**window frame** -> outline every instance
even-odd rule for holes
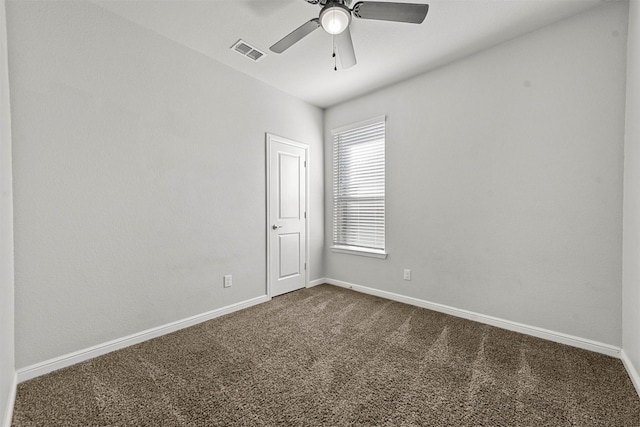
[[[332,252],[370,257],[382,259],[386,259],[387,255],[386,230],[386,116],[379,116],[371,119],[336,128],[331,131],[332,139],[332,203],[333,207],[332,218],[332,244],[330,248]],[[336,193],[336,169],[337,153],[336,153],[338,141],[335,136],[366,127],[380,124],[384,126],[383,136],[384,134],[383,164],[384,172],[383,177],[384,181],[383,185],[384,189],[383,196],[383,217],[382,236],[384,243],[384,247],[380,249],[371,248],[363,246],[354,246],[336,243],[336,232],[335,230],[337,221],[335,208],[337,196]]]

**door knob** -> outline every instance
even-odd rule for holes
[[[278,225],[274,224],[272,227],[273,230],[278,230],[276,229],[282,228],[282,225]]]

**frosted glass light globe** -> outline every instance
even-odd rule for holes
[[[324,8],[320,15],[320,21],[323,28],[330,34],[336,35],[342,33],[348,26],[351,19],[351,15],[348,9],[341,5],[333,5]]]

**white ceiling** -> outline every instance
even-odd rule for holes
[[[280,55],[269,51],[270,46],[308,20],[318,16],[321,7],[300,0],[93,0],[99,5],[121,16],[305,101],[324,108],[407,78],[597,6],[602,0],[412,0],[408,2],[430,4],[426,21],[421,25],[354,19],[351,28],[358,64],[350,69],[333,71],[332,37],[320,28]],[[268,54],[260,62],[254,62],[229,49],[240,38]]]

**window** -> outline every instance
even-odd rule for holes
[[[333,155],[333,251],[344,252],[386,258],[385,247],[385,116],[338,129],[332,132],[334,142]]]

